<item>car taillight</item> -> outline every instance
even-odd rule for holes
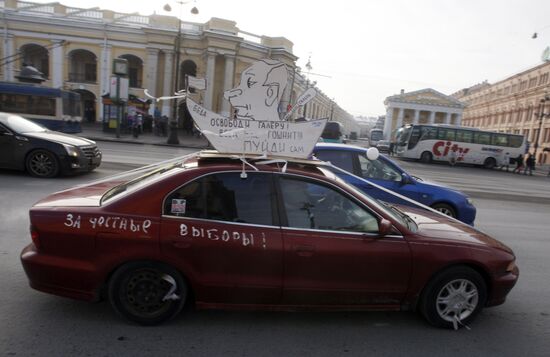
[[[40,245],[39,237],[39,233],[38,232],[35,228],[35,227],[31,225],[30,228],[30,232],[32,241],[38,249]]]

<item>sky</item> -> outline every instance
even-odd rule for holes
[[[430,87],[447,95],[486,80],[493,83],[542,63],[541,54],[550,43],[550,0],[341,0],[337,1],[281,0],[270,2],[258,0],[196,0],[184,5],[182,20],[203,23],[214,17],[235,21],[241,31],[274,37],[283,36],[294,43],[293,53],[299,57],[297,64],[306,72],[305,66],[310,56],[312,69],[309,78],[317,83],[318,88],[352,115],[372,116],[385,114],[384,98],[399,93],[402,88],[407,92]],[[62,4],[81,8],[96,7],[127,13],[138,12],[145,16],[153,13],[168,14],[162,9],[165,2],[178,9],[175,0],[146,1],[140,0],[59,0]],[[194,5],[200,10],[198,15],[189,14]],[[532,39],[533,32],[538,32],[538,38]],[[53,0],[30,0],[45,3]]]

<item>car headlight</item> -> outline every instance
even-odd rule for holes
[[[474,204],[473,200],[470,198],[466,198],[466,200],[468,204],[473,206]]]
[[[79,155],[79,151],[75,146],[63,144],[63,145],[69,156],[78,157]]]

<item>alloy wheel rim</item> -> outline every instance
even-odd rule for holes
[[[454,217],[453,212],[449,209],[445,207],[440,207],[435,209],[437,210],[436,211],[440,212],[448,216],[453,217]]]
[[[438,315],[444,320],[448,322],[455,322],[457,319],[461,321],[467,318],[474,312],[478,305],[479,299],[479,293],[477,287],[470,281],[466,279],[456,279],[445,285],[440,291],[437,296],[436,307]]]
[[[168,282],[162,279],[162,273],[152,270],[139,270],[130,276],[125,287],[124,298],[123,300],[127,308],[136,315],[143,317],[147,317],[156,316],[161,314],[168,310],[171,305],[171,301],[164,299],[171,286]]]
[[[32,156],[30,163],[30,167],[33,172],[38,175],[43,176],[47,176],[53,171],[54,167],[54,163],[49,155],[43,153],[39,153]]]

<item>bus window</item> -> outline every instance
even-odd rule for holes
[[[422,127],[422,132],[420,140],[431,140],[436,139],[437,133],[437,129],[433,127]]]
[[[468,143],[472,143],[473,141],[473,132],[468,130],[460,130],[460,129],[456,131],[456,141],[461,142]]]
[[[444,128],[439,128],[438,131],[437,135],[437,139],[442,140],[455,141],[455,131],[454,129]]]
[[[492,145],[501,146],[508,146],[508,135],[504,134],[492,134],[491,137],[491,143]]]
[[[516,148],[520,147],[522,144],[524,140],[524,137],[522,136],[514,135],[510,135],[509,138],[509,146]]]
[[[489,145],[490,143],[490,133],[479,132],[475,132],[477,133],[474,133],[474,143],[479,144],[485,145]]]

